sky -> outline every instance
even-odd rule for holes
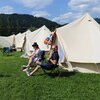
[[[43,17],[56,22],[62,24],[68,23],[72,22],[72,21],[77,19],[82,16],[86,13],[88,13],[94,18],[100,18],[100,0],[0,0],[0,13],[9,14],[15,13],[24,14],[28,14],[38,17]]]

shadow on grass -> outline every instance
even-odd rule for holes
[[[42,74],[40,75],[47,75],[53,78],[60,77],[69,77],[74,75],[78,73],[74,72],[59,72],[49,73],[45,73],[45,72]]]
[[[3,57],[9,57],[15,55],[13,54],[2,54]]]
[[[7,75],[3,74],[5,75],[1,74],[0,73],[0,78],[9,77],[11,77],[11,75]]]

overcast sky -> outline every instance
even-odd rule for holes
[[[61,24],[68,23],[80,17],[86,13],[88,13],[93,17],[95,18],[98,17],[100,18],[100,0],[0,0],[0,13],[10,14],[14,13],[25,14],[29,14],[33,15],[37,17],[44,17],[53,21],[55,21]]]

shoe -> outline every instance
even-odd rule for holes
[[[28,76],[30,76],[30,74],[28,70],[26,70],[27,77]]]
[[[24,69],[23,70],[24,72],[29,70],[28,69],[27,67]]]
[[[27,65],[22,65],[22,67],[25,67]]]
[[[27,66],[28,65],[22,65],[21,67],[23,68]]]
[[[26,65],[22,65],[21,68],[21,70],[24,70],[26,67]]]

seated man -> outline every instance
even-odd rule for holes
[[[29,70],[28,69],[31,65],[33,63],[37,63],[35,62],[39,60],[38,55],[40,51],[38,44],[36,42],[32,45],[34,49],[34,51],[33,51],[31,56],[29,56],[29,60],[27,65],[25,66],[23,66],[23,71]]]
[[[49,62],[43,63],[42,63],[38,61],[36,62],[37,64],[36,68],[30,73],[26,74],[29,76],[33,75],[39,68],[42,68],[48,70],[52,69],[56,67],[57,67],[57,65],[59,58],[58,50],[58,46],[53,45],[52,48],[53,52],[51,58],[47,61]]]

